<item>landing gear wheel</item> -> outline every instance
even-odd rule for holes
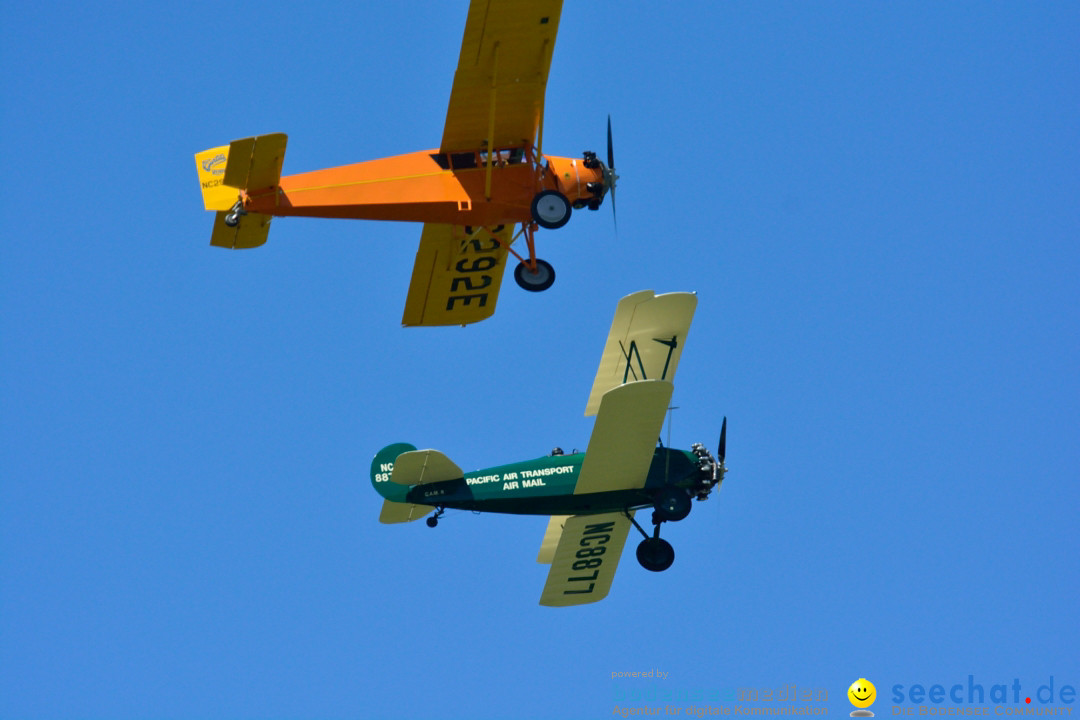
[[[227,227],[236,227],[238,224],[241,216],[247,214],[247,212],[244,208],[242,202],[238,201],[224,217],[224,222]]]
[[[690,496],[684,489],[676,487],[666,487],[659,492],[654,503],[656,514],[663,521],[678,521],[683,519],[690,513],[692,505]]]
[[[669,568],[674,560],[674,551],[672,546],[664,539],[657,537],[643,539],[636,549],[637,560],[647,570],[655,572],[661,572]]]
[[[546,261],[536,258],[536,273],[531,272],[524,262],[518,264],[514,271],[514,278],[518,285],[525,290],[532,292],[541,292],[551,287],[555,280],[555,272],[552,266]]]
[[[431,516],[426,519],[426,523],[428,527],[433,528],[437,526],[438,522],[438,518],[435,516]]]
[[[549,229],[561,228],[569,221],[572,210],[569,200],[561,193],[555,190],[546,190],[537,194],[531,204],[531,214],[536,223],[542,227]]]

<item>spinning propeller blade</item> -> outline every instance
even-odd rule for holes
[[[608,187],[611,197],[611,202],[613,213],[613,222],[617,232],[617,221],[615,201],[615,189],[617,177],[614,171],[615,167],[614,162],[612,132],[610,114],[607,121],[607,164],[605,181],[608,185]]]
[[[612,139],[611,120],[609,114],[607,121],[607,156],[609,169],[614,170],[613,145]]]
[[[717,459],[722,466],[724,463],[726,452],[726,428],[727,420],[725,415],[722,423],[722,427],[718,446]]]

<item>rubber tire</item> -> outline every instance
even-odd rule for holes
[[[532,292],[541,292],[551,287],[555,280],[555,272],[552,266],[546,261],[536,258],[537,270],[536,274],[531,273],[524,262],[520,263],[515,267],[514,274],[515,281],[522,289]]]
[[[535,222],[540,226],[547,229],[558,229],[567,224],[572,213],[572,207],[568,199],[561,193],[555,190],[546,190],[537,194],[534,198],[531,205],[531,214]],[[559,209],[564,210],[561,214]],[[540,215],[543,210],[544,216]]]
[[[673,563],[675,554],[672,546],[664,539],[658,537],[644,539],[639,544],[636,551],[638,561],[645,569],[654,572],[661,572],[669,568]]]
[[[666,487],[658,493],[654,502],[654,508],[661,519],[665,521],[679,521],[687,517],[692,508],[692,501],[690,496],[684,489],[676,487]]]

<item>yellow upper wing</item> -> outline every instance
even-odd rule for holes
[[[604,348],[601,360],[585,410],[585,416],[596,414],[605,393],[625,383],[649,379],[660,379],[673,382],[685,340],[698,300],[693,293],[681,292],[656,295],[650,289],[626,296],[620,300]]]
[[[456,71],[440,151],[478,150],[489,141],[494,149],[536,142],[536,135],[542,119],[545,89],[562,7],[562,0],[472,0],[469,8],[462,47]]]
[[[464,325],[486,319],[494,313],[514,228],[510,226],[501,226],[492,231],[485,228],[470,228],[448,224],[426,223],[423,228],[420,245],[416,257],[402,322],[406,326]]]

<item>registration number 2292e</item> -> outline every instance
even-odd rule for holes
[[[461,307],[470,306],[475,303],[477,307],[485,307],[488,302],[491,288],[495,282],[495,273],[502,269],[501,261],[506,251],[500,243],[493,235],[503,232],[504,226],[499,225],[489,231],[483,228],[465,228],[466,236],[461,243],[461,249],[453,265],[453,273],[450,279],[450,293],[447,298],[446,310],[451,311]]]

